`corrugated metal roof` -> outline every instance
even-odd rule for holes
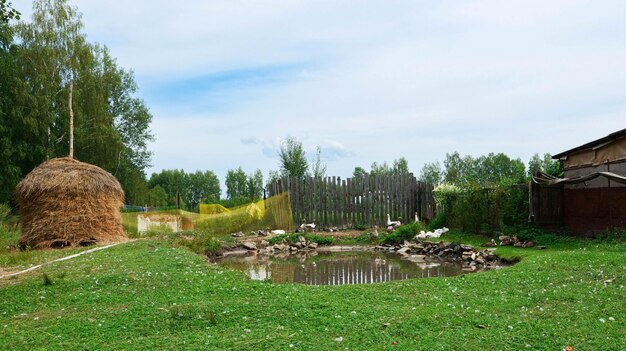
[[[582,145],[555,155],[551,158],[556,159],[560,159],[572,153],[584,150],[593,148],[599,145],[607,143],[626,135],[626,129],[623,129],[610,134],[609,135],[591,142]]]

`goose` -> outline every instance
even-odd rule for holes
[[[307,223],[303,223],[301,224],[300,229],[309,229],[314,230],[316,227],[315,223],[313,222],[308,224]]]
[[[377,231],[378,227],[376,226],[374,226],[374,231],[370,233],[370,240],[373,241],[377,240],[379,236],[378,229]]]
[[[388,213],[387,218],[387,226],[396,227],[397,227],[401,225],[401,222],[399,221],[392,221],[390,220],[390,216]]]

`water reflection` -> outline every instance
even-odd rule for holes
[[[258,256],[228,257],[218,261],[221,265],[245,272],[252,280],[270,280],[275,283],[283,283],[292,282],[319,285],[364,284],[406,279],[457,275],[463,272],[461,262],[455,261],[449,261],[417,255],[402,257],[396,254],[364,252],[343,252],[318,254],[314,252],[306,254],[275,256]]]

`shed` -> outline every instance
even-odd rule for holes
[[[622,129],[606,136],[552,156],[563,163],[565,179],[557,180],[556,184],[562,187],[562,224],[570,231],[578,235],[591,236],[615,227],[626,228],[626,129]]]

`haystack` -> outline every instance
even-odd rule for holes
[[[16,199],[21,213],[22,235],[19,242],[22,247],[38,248],[72,246],[83,246],[96,243],[107,243],[120,241],[125,239],[121,221],[120,209],[123,204],[124,194],[120,184],[114,176],[98,167],[65,157],[48,160],[31,171],[16,187]]]

